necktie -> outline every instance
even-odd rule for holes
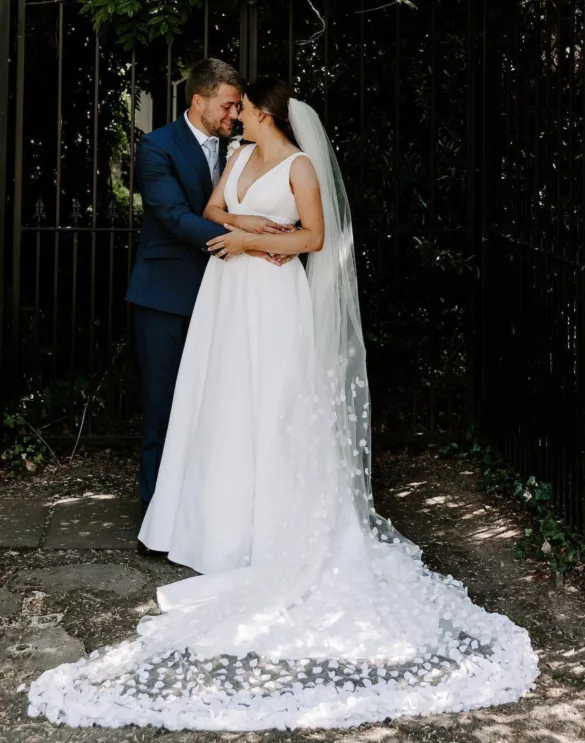
[[[219,143],[216,138],[209,138],[204,142],[202,146],[206,154],[206,158],[209,165],[213,186],[215,187],[220,177],[220,167],[218,153],[218,147]]]

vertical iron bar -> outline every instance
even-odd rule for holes
[[[395,6],[395,31],[394,35],[395,49],[394,94],[394,143],[394,171],[395,175],[394,182],[394,236],[395,258],[395,273],[397,281],[397,291],[405,292],[404,283],[399,280],[401,265],[400,218],[400,198],[401,178],[400,169],[401,165],[400,142],[400,30],[401,26],[400,3]],[[416,391],[413,390],[413,433],[416,434]],[[363,114],[363,93],[362,96],[362,121],[364,121]],[[363,187],[359,190],[363,196]]]
[[[113,357],[113,319],[114,297],[114,246],[115,236],[113,230],[109,233],[109,253],[108,298],[108,327],[107,331],[108,345],[108,364]],[[108,394],[108,412],[110,413],[114,410],[113,401],[113,388],[112,384],[108,384],[107,388]],[[114,219],[112,218],[111,226],[114,227]],[[110,416],[108,416],[108,421],[110,420]]]
[[[576,459],[575,464],[576,468],[574,496],[576,503],[576,527],[578,532],[582,534],[584,523],[583,488],[584,484],[584,447],[585,439],[584,435],[585,427],[584,417],[585,413],[585,389],[583,381],[583,366],[585,347],[585,339],[584,335],[585,325],[585,284],[582,271],[577,269],[576,306],[576,371],[576,414],[577,418]]]
[[[76,391],[74,373],[76,367],[75,360],[76,335],[77,281],[78,255],[78,230],[73,231],[73,251],[71,307],[70,311],[71,315],[70,342],[70,432],[72,433],[75,429]]]
[[[581,105],[582,128],[581,129],[581,152],[585,151],[585,60],[583,57],[583,51],[585,48],[585,0],[582,1],[581,8],[581,67],[580,71],[581,91],[582,100]],[[581,208],[581,238],[577,248],[576,261],[581,268],[585,263],[585,157],[582,157],[581,182],[582,195]]]
[[[360,0],[360,54],[359,58],[360,90],[360,169],[360,184],[359,193],[360,215],[360,228],[365,229],[365,127],[365,45],[364,12],[364,1]]]
[[[522,181],[523,185],[522,192],[523,201],[522,208],[523,213],[522,232],[523,239],[529,243],[531,238],[530,229],[531,205],[531,194],[533,190],[531,179],[532,174],[530,164],[531,127],[535,123],[530,114],[532,99],[530,86],[523,84],[523,104],[520,109],[522,117],[522,138],[524,145],[520,150],[522,161]],[[528,4],[524,9],[524,17],[522,25],[524,33],[520,34],[521,50],[521,56],[523,68],[523,83],[530,74],[530,47],[528,43],[529,30],[532,17]]]
[[[543,307],[543,295],[540,269],[543,257],[536,251],[540,243],[540,148],[540,129],[541,125],[540,108],[541,32],[541,0],[534,0],[534,26],[533,30],[534,44],[534,68],[533,72],[534,88],[534,108],[531,112],[533,131],[533,184],[530,209],[530,227],[528,238],[534,249],[532,256],[531,289],[534,296],[533,351],[533,381],[534,389],[533,412],[533,434],[536,446],[532,460],[533,470],[539,477],[544,470],[545,438],[543,427],[543,398],[546,368],[543,361],[542,346],[542,336],[540,331]]]
[[[506,32],[505,65],[505,110],[506,114],[505,119],[505,173],[506,171],[504,197],[507,203],[503,203],[504,210],[502,216],[502,223],[508,234],[517,237],[513,218],[514,210],[509,206],[511,201],[513,207],[513,187],[511,183],[511,178],[512,174],[511,169],[511,142],[512,138],[511,131],[511,90],[512,68],[511,37],[512,31],[508,25]]]
[[[453,424],[453,353],[451,348],[448,348],[447,353],[446,373],[447,387],[447,401],[446,424],[446,432],[452,434]]]
[[[294,56],[294,0],[289,0],[289,23],[288,46],[288,51],[289,55],[288,62],[288,76],[289,88],[293,89]]]
[[[546,382],[545,393],[543,397],[543,429],[545,433],[546,440],[544,452],[544,460],[543,479],[549,481],[551,477],[551,466],[554,459],[553,444],[556,434],[552,428],[554,403],[550,398],[554,394],[553,373],[551,366],[551,348],[550,344],[551,332],[550,314],[552,277],[550,256],[544,258],[544,270],[542,276],[546,289],[544,300],[544,357],[546,373],[545,378]],[[548,167],[551,160],[550,155],[550,112],[551,94],[550,85],[551,73],[550,69],[551,59],[551,30],[549,6],[545,3],[544,12],[544,34],[545,52],[544,56],[545,94],[545,130],[543,179],[543,210],[542,214],[543,234],[542,245],[548,254],[550,246],[550,205]]]
[[[583,157],[581,176],[581,190],[582,194],[581,213],[581,239],[577,248],[577,262],[579,266],[579,282],[578,295],[580,307],[577,319],[577,344],[578,348],[577,365],[577,393],[579,401],[577,408],[577,413],[579,417],[579,434],[577,450],[579,479],[576,494],[579,499],[579,527],[582,532],[585,520],[585,375],[585,281],[583,275],[583,263],[585,263],[585,157]],[[585,77],[583,69],[585,62],[581,53],[581,115],[582,119],[581,142],[581,153],[585,147]],[[581,50],[585,49],[585,1],[581,5]]]
[[[436,419],[436,374],[435,367],[431,365],[430,374],[429,405],[430,419],[430,434],[435,435]]]
[[[20,283],[21,249],[22,201],[24,101],[25,56],[25,22],[25,0],[18,0],[17,52],[16,65],[16,106],[14,168],[15,179],[13,211],[12,299],[11,321],[12,333],[11,343],[12,347],[11,360],[12,379],[11,390],[12,395],[16,397],[19,386],[20,346],[19,342],[20,334]]]
[[[93,124],[93,159],[92,168],[93,172],[92,183],[92,227],[97,227],[98,191],[98,155],[99,113],[99,88],[100,66],[100,43],[98,34],[96,32],[95,37],[94,79]],[[96,246],[97,234],[94,230],[91,234],[91,276],[90,299],[90,331],[89,335],[90,347],[90,379],[93,379],[95,362],[95,309],[96,287]],[[90,404],[86,420],[88,428],[88,435],[92,434],[92,412]]]
[[[170,123],[172,116],[173,90],[172,81],[172,43],[167,43],[167,77],[166,81],[167,85],[166,96],[167,107],[166,114],[166,123]]]
[[[514,341],[513,335],[516,318],[514,275],[516,253],[510,254],[510,245],[507,244],[504,260],[506,264],[506,278],[511,299],[511,307],[509,312],[501,322],[505,330],[503,337],[503,355],[504,363],[500,371],[501,376],[507,366],[510,370],[509,387],[503,387],[505,398],[505,407],[508,411],[508,419],[506,427],[506,457],[515,465],[515,454],[514,421],[516,417],[516,399],[511,390],[515,390],[515,379],[517,371],[512,362],[512,352]],[[505,71],[506,77],[505,109],[506,157],[506,183],[504,211],[501,220],[509,236],[516,237],[516,227],[514,223],[514,194],[511,182],[512,173],[511,169],[512,154],[511,114],[512,104],[512,33],[511,22],[509,17],[506,32]],[[500,382],[504,381],[500,376]]]
[[[209,0],[205,0],[204,15],[204,57],[206,60],[209,56]]]
[[[571,423],[568,431],[566,484],[569,500],[571,525],[574,529],[578,519],[577,508],[578,492],[575,488],[576,472],[576,456],[579,432],[574,415],[577,401],[575,394],[575,386],[577,382],[574,372],[574,360],[576,356],[575,338],[576,322],[575,304],[579,282],[578,275],[579,271],[571,266],[570,273],[570,288],[567,309],[569,313],[567,327],[569,335],[567,353],[567,387],[570,380],[570,392],[568,389],[566,398],[568,419]],[[573,166],[573,127],[574,91],[576,58],[575,51],[575,41],[576,5],[575,0],[570,0],[568,61],[569,65],[568,135],[568,215],[566,232],[568,245],[567,255],[573,261],[576,257],[574,227]]]
[[[431,50],[430,79],[430,150],[429,154],[430,182],[429,186],[430,190],[429,207],[429,226],[434,229],[436,214],[436,206],[435,202],[436,192],[435,186],[436,176],[436,76],[436,0],[431,0]]]
[[[571,0],[570,7],[570,27],[569,50],[569,95],[567,115],[568,115],[568,161],[569,165],[568,176],[568,225],[567,223],[568,233],[567,238],[568,248],[567,255],[571,260],[575,260],[576,256],[574,232],[574,207],[573,184],[573,132],[574,128],[573,121],[573,115],[575,103],[574,94],[576,58],[575,39],[575,31],[576,15],[575,0]]]
[[[128,226],[130,230],[128,234],[127,278],[129,282],[133,263],[133,214],[135,179],[135,124],[136,102],[136,53],[133,49],[131,60],[131,87],[130,120],[129,185]],[[129,363],[125,363],[125,394],[124,401],[126,430],[128,433],[130,416],[129,407],[129,390],[133,388],[129,374]],[[132,356],[129,351],[132,337],[132,316],[130,304],[126,304],[126,328],[127,360]]]
[[[530,251],[523,245],[517,252],[518,263],[517,268],[517,318],[516,322],[518,346],[514,354],[518,373],[517,416],[516,432],[518,469],[525,475],[525,461],[528,438],[525,437],[526,425],[527,396],[529,392],[526,382],[530,360],[528,356],[527,341],[527,328],[525,324],[525,268]],[[524,239],[522,211],[527,184],[522,179],[524,168],[522,141],[524,134],[521,119],[521,101],[522,92],[521,79],[525,73],[521,57],[521,30],[523,26],[522,7],[520,3],[515,3],[514,54],[515,84],[514,89],[514,129],[515,149],[514,160],[515,182],[515,208],[516,234],[521,241]]]
[[[246,78],[248,75],[249,51],[249,34],[248,11],[248,4],[247,0],[241,0],[240,5],[240,73]]]
[[[532,243],[535,248],[539,246],[540,242],[539,232],[540,200],[539,196],[540,188],[540,171],[539,167],[540,159],[539,155],[540,151],[540,77],[541,48],[540,44],[541,28],[541,17],[540,0],[536,0],[535,35],[535,70],[534,75],[535,97],[535,110],[533,115],[534,127],[534,182],[533,205],[533,238]]]
[[[58,59],[57,121],[56,170],[55,226],[60,227],[61,204],[62,148],[62,104],[63,82],[63,51],[64,29],[64,5],[61,1],[59,8]],[[58,312],[59,272],[60,232],[56,230],[54,238],[53,295],[53,317],[52,350],[53,378],[55,378],[57,373],[58,347]]]
[[[256,81],[258,74],[258,3],[254,3],[249,6],[249,28],[250,32],[249,51],[249,78],[250,82]]]
[[[544,249],[548,251],[550,247],[549,235],[550,213],[550,203],[548,170],[547,166],[550,161],[550,116],[551,92],[550,88],[551,42],[551,29],[549,8],[548,4],[545,4],[545,136],[544,159],[545,167],[543,177],[543,212],[544,238],[543,243]]]
[[[324,0],[324,18],[325,22],[324,41],[324,115],[323,120],[326,128],[328,127],[329,119],[329,99],[328,101],[329,88],[328,84],[329,80],[329,0]]]
[[[563,501],[563,515],[565,523],[571,523],[571,514],[570,493],[568,473],[569,438],[572,437],[572,431],[567,425],[569,373],[568,367],[569,351],[568,343],[569,339],[569,319],[570,315],[568,297],[568,281],[573,269],[562,262],[561,267],[560,298],[561,302],[561,310],[560,314],[561,324],[558,342],[561,378],[560,379],[560,402],[558,406],[560,414],[559,428],[561,439],[559,469],[560,494]]]
[[[39,374],[39,346],[40,290],[40,276],[41,270],[40,266],[41,260],[41,234],[38,230],[36,234],[35,257],[35,289],[34,312],[34,356],[35,374]],[[40,227],[40,216],[37,223]]]
[[[558,290],[555,313],[557,326],[554,342],[556,349],[556,419],[556,458],[554,489],[566,524],[567,512],[566,496],[563,479],[565,452],[565,419],[563,405],[565,401],[566,382],[564,361],[566,356],[565,337],[566,306],[565,301],[565,280],[566,268],[563,262],[557,262]],[[563,189],[562,187],[563,113],[564,32],[562,13],[563,4],[559,2],[557,8],[557,147],[556,159],[557,171],[556,185],[557,207],[556,241],[555,252],[558,256],[566,256],[566,251],[562,241],[562,226],[564,210],[562,200]]]
[[[558,4],[558,16],[557,20],[558,28],[557,32],[558,36],[557,41],[557,241],[556,250],[558,254],[567,257],[566,249],[562,239],[562,228],[564,216],[564,210],[562,196],[563,190],[562,186],[564,173],[562,159],[562,153],[564,148],[563,139],[563,86],[564,58],[565,54],[564,43],[564,27],[562,15],[562,9],[563,5],[560,1]]]
[[[477,33],[476,0],[468,0],[468,22],[467,29],[468,39],[467,62],[468,69],[467,80],[467,120],[466,124],[467,134],[467,205],[468,235],[467,257],[475,256],[479,238],[477,216],[477,153],[476,130],[477,123],[476,108],[477,45]],[[474,405],[475,385],[475,314],[474,309],[476,305],[475,288],[472,282],[468,281],[466,287],[466,325],[465,334],[466,350],[466,410],[471,411]]]
[[[416,380],[412,390],[412,419],[411,423],[412,427],[412,435],[416,436],[418,429],[418,403],[419,391],[417,383],[416,385]],[[421,364],[421,352],[420,346],[417,348],[415,372],[417,376],[420,374]],[[409,275],[412,275],[413,260],[408,262],[410,263],[409,270]]]
[[[482,149],[481,153],[482,167],[482,189],[481,193],[482,205],[481,214],[482,218],[481,227],[480,254],[480,331],[481,335],[480,348],[481,389],[479,403],[479,417],[481,428],[485,431],[489,408],[487,398],[491,376],[488,371],[491,366],[488,345],[488,334],[487,293],[489,288],[487,272],[487,254],[489,247],[487,232],[489,224],[489,217],[487,209],[487,194],[491,184],[488,171],[488,138],[490,134],[488,127],[488,106],[493,106],[495,101],[488,97],[488,85],[491,81],[487,74],[493,75],[497,74],[497,69],[492,69],[490,50],[491,37],[489,30],[489,21],[488,4],[486,0],[483,4],[483,21],[482,25],[483,35],[482,84]]]
[[[5,310],[5,253],[6,223],[6,199],[8,183],[7,150],[8,131],[9,87],[10,28],[10,2],[0,2],[0,410],[4,410],[5,387],[5,374],[6,369],[3,363]]]
[[[515,3],[514,24],[514,70],[515,74],[514,87],[514,125],[513,130],[515,143],[514,160],[514,208],[515,234],[518,239],[522,239],[524,236],[522,232],[522,191],[520,178],[521,174],[521,142],[522,130],[520,120],[520,105],[521,85],[520,60],[521,8],[520,3]]]

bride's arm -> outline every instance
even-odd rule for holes
[[[277,233],[293,230],[295,226],[278,224],[269,219],[259,216],[230,214],[227,210],[224,194],[226,184],[229,176],[244,147],[242,145],[232,156],[229,160],[220,179],[217,184],[203,213],[203,217],[212,222],[252,233],[272,232]]]
[[[208,243],[210,251],[220,250],[220,254],[229,257],[246,251],[257,250],[276,255],[294,255],[322,250],[324,238],[324,219],[319,184],[313,165],[307,157],[300,157],[295,159],[291,167],[290,178],[291,188],[294,194],[302,227],[294,232],[279,234],[250,234],[238,230],[237,226],[227,222],[223,223],[230,232],[212,240]]]

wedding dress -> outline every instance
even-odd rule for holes
[[[353,246],[344,190],[335,169],[326,170],[299,121],[312,123],[314,136],[323,141],[316,116],[293,100],[297,138],[314,163],[327,207],[325,247],[306,272],[297,258],[282,267],[243,254],[226,262],[211,257],[198,297],[184,351],[157,488],[139,537],[151,548],[170,551],[170,558],[204,573],[157,589],[162,615],[141,620],[135,637],[44,673],[31,684],[29,714],[73,726],[153,725],[174,730],[244,730],[347,727],[402,716],[465,710],[514,701],[532,688],[539,671],[527,632],[500,614],[488,613],[471,602],[461,582],[429,571],[422,562],[420,551],[375,512],[369,486],[369,409],[359,316],[354,290]],[[257,180],[239,201],[237,181],[255,147],[251,144],[241,152],[226,184],[225,197],[230,213],[263,215],[284,224],[299,219],[288,176],[295,154]]]

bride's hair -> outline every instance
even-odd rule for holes
[[[271,116],[275,125],[294,145],[298,147],[289,118],[289,102],[292,96],[292,92],[286,83],[280,79],[270,78],[261,78],[247,87],[246,94],[251,103],[262,112]]]

